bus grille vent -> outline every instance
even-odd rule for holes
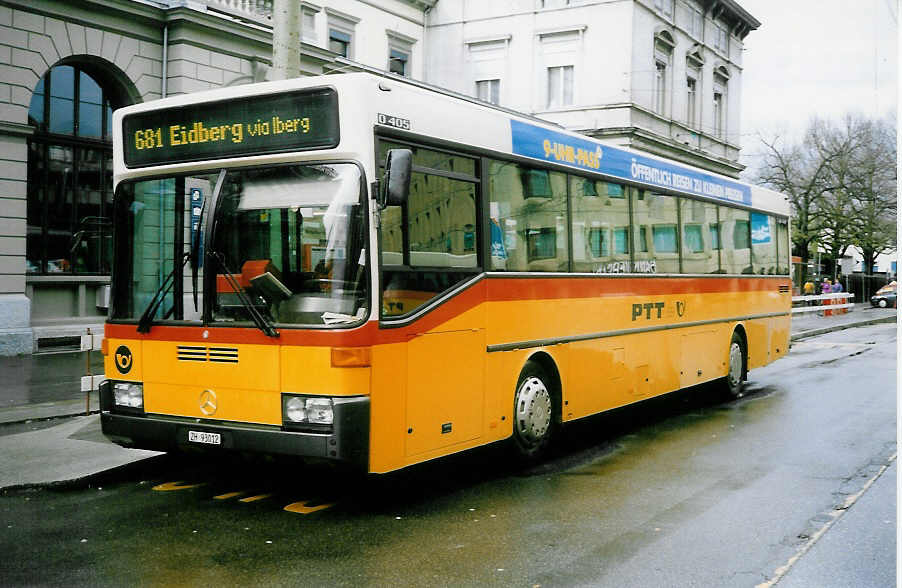
[[[192,361],[226,363],[238,363],[238,348],[191,346],[180,346],[177,347],[177,359],[181,361]]]
[[[211,362],[230,363],[238,363],[238,348],[209,347],[209,359]]]
[[[780,285],[778,288],[780,293],[788,293],[789,291],[789,286],[787,285]]]

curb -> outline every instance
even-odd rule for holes
[[[888,316],[875,319],[851,323],[837,325],[804,331],[791,335],[790,341],[795,341],[810,337],[835,331],[843,330],[856,327],[885,323],[894,323],[898,320],[896,316]]]
[[[44,416],[35,416],[13,421],[0,421],[0,426],[28,424],[29,423],[50,421],[58,419],[62,419],[83,416],[92,416],[100,413],[100,409],[93,409],[88,412],[83,411],[71,413],[63,413]]]
[[[169,453],[162,453],[145,457],[107,469],[62,480],[55,480],[43,482],[33,482],[0,486],[0,494],[33,490],[56,489],[72,489],[86,486],[91,487],[90,482],[96,480],[102,483],[110,478],[134,469],[145,467],[154,467],[156,463],[173,456]]]

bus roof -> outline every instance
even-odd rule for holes
[[[122,154],[122,119],[130,114],[281,93],[313,87],[330,87],[337,90],[341,125],[341,140],[335,148],[327,151],[329,157],[338,156],[360,158],[369,173],[373,173],[371,129],[390,134],[438,141],[465,149],[538,161],[579,172],[602,174],[611,180],[757,209],[789,217],[789,204],[781,193],[737,181],[728,177],[643,152],[617,146],[563,128],[555,124],[398,76],[357,72],[345,74],[300,78],[232,87],[182,95],[119,109],[114,114],[114,166],[116,183],[127,177],[148,174],[151,169],[131,170],[125,165]],[[242,158],[240,164],[296,160],[296,154],[281,153]],[[237,165],[237,161],[206,161],[164,167],[186,169],[224,165]],[[323,158],[323,150],[308,152]],[[161,167],[154,167],[154,174],[162,171]]]

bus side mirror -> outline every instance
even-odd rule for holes
[[[412,163],[412,152],[408,149],[390,149],[387,154],[380,198],[381,207],[402,205],[406,202],[409,192]]]

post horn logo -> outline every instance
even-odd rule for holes
[[[686,305],[684,301],[677,301],[676,304],[676,308],[678,316],[681,317],[684,315],[686,309]]]
[[[199,408],[202,413],[207,416],[211,416],[217,411],[217,397],[214,391],[207,389],[200,394],[199,401]]]
[[[127,374],[131,369],[133,362],[133,358],[130,349],[124,345],[120,345],[116,350],[114,358],[114,361],[118,371],[122,374]]]

